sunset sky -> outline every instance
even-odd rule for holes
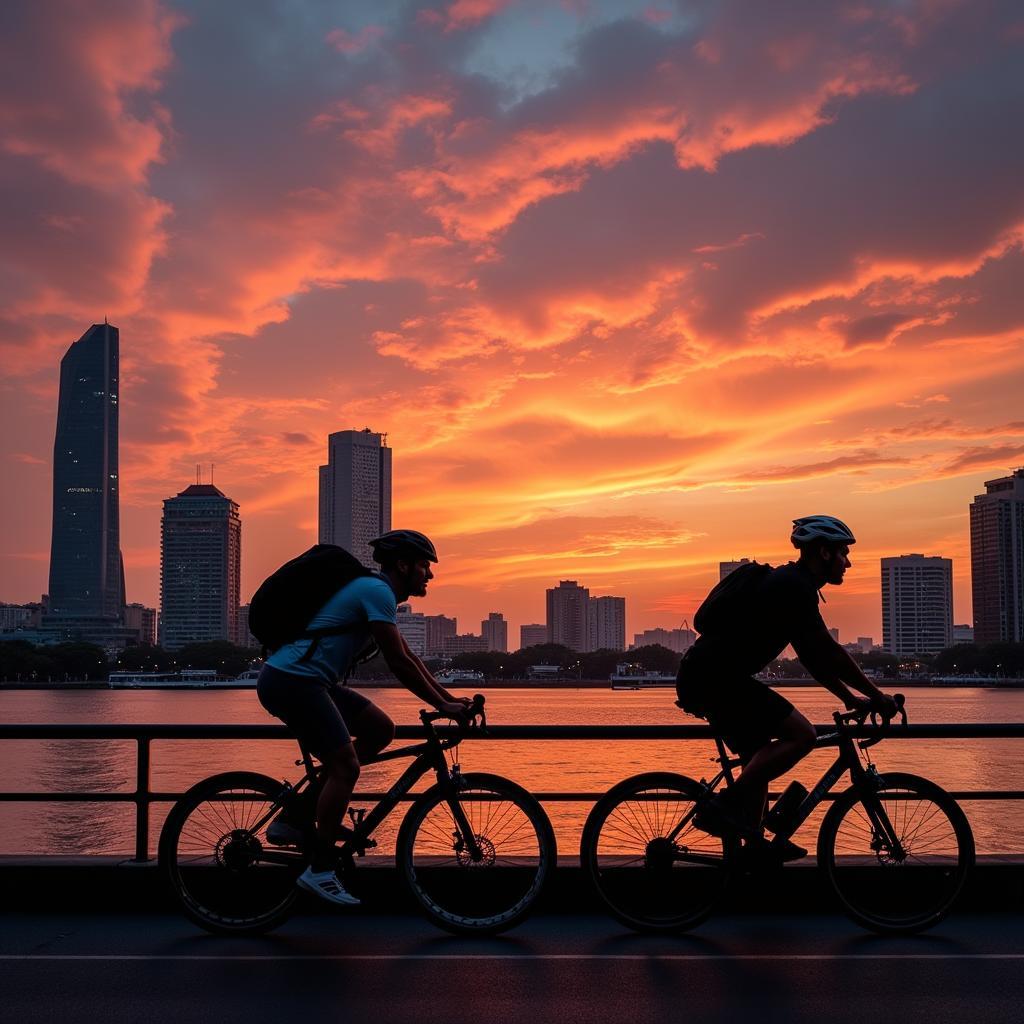
[[[410,2],[13,0],[0,6],[0,204],[2,208],[0,601],[36,601],[48,582],[52,454],[59,362],[66,348],[104,315],[121,330],[121,519],[129,601],[158,602],[160,502],[195,480],[195,463],[216,464],[214,483],[242,505],[244,601],[274,566],[316,541],[317,473],[330,431],[371,426],[394,448],[394,524],[428,531],[442,554],[436,582],[418,610],[457,615],[463,633],[499,609],[513,625],[544,620],[544,589],[566,578],[627,599],[627,634],[689,618],[726,558],[787,559],[791,518],[822,511],[843,517],[858,535],[852,574],[823,611],[847,641],[862,633],[880,639],[879,557],[915,551],[954,558],[956,622],[971,622],[968,507],[973,494],[1024,461],[1024,13],[1019,1],[684,2],[611,0]]]

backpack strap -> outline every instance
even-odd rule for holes
[[[310,660],[318,647],[321,639],[332,636],[339,636],[352,631],[364,624],[363,622],[354,622],[341,625],[319,628],[315,630],[308,630],[295,639],[311,639],[312,642],[305,653],[299,659],[299,663],[304,663]]]

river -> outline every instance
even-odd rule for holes
[[[697,777],[711,773],[712,741],[620,741],[471,742],[459,747],[463,771],[494,771],[512,778],[534,791],[602,792],[623,777],[647,770],[673,770]],[[9,723],[270,723],[252,690],[0,690],[0,720]],[[0,802],[0,854],[129,854],[134,848],[134,804],[5,803]],[[131,791],[134,787],[135,744],[117,741],[6,741],[0,744],[2,791]],[[673,690],[615,691],[608,689],[494,689],[487,692],[488,720],[493,724],[695,724],[673,705]],[[956,790],[1023,789],[1024,740],[898,740],[875,746],[871,752],[881,770],[911,771]],[[176,792],[217,771],[251,769],[280,778],[295,777],[297,748],[291,741],[154,741],[151,788]],[[1017,723],[1024,720],[1024,690],[951,688],[908,690],[908,715],[913,723]],[[964,803],[981,854],[1024,853],[1024,805],[1018,802],[971,801]],[[548,803],[562,854],[576,854],[581,826],[589,808],[584,804]],[[377,688],[364,691],[399,723],[414,724],[421,702],[404,690]],[[830,694],[813,687],[780,690],[815,723],[828,722],[836,704]],[[359,788],[379,792],[408,761],[365,768]],[[794,776],[809,784],[821,775],[835,752],[819,751],[798,766]],[[380,830],[381,848],[386,851],[400,820],[398,811]],[[806,822],[797,838],[813,845],[818,815]],[[167,807],[154,805],[152,832],[154,846]]]

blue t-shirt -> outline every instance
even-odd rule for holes
[[[368,622],[397,622],[397,603],[395,593],[387,580],[377,574],[358,578],[347,584],[330,598],[310,622],[309,629],[356,624],[356,628],[340,634],[321,638],[312,656],[307,661],[300,661],[314,641],[301,639],[282,646],[267,659],[267,664],[282,671],[325,681],[332,684],[345,675],[350,665],[371,639]]]

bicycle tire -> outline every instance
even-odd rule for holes
[[[976,857],[971,826],[957,802],[939,786],[923,778],[903,773],[884,773],[869,787],[862,783],[842,793],[825,816],[819,833],[817,857],[846,913],[861,925],[878,932],[913,933],[934,926],[946,916],[960,893]],[[870,802],[884,809],[905,853],[895,853],[871,817]]]
[[[164,824],[159,841],[159,863],[183,912],[190,920],[210,932],[233,934],[259,933],[274,928],[287,918],[297,897],[295,881],[306,863],[302,855],[275,851],[273,863],[263,859],[266,825],[254,830],[252,826],[269,811],[284,789],[281,781],[253,772],[229,772],[207,778],[193,786],[173,807]]]
[[[631,777],[617,784],[595,803],[583,828],[580,857],[585,873],[606,909],[621,923],[640,932],[678,932],[697,925],[709,915],[725,891],[738,859],[739,840],[716,837],[697,829],[691,820],[671,844],[667,837],[681,817],[707,794],[706,788],[694,780],[674,773],[654,772]]]
[[[468,773],[461,777],[457,791],[445,784],[434,785],[413,803],[402,823],[396,845],[396,857],[403,880],[418,905],[433,923],[457,934],[494,934],[515,926],[530,912],[556,862],[556,844],[552,827],[540,803],[526,789],[503,777],[485,773]],[[480,849],[480,856],[475,862],[463,844],[450,803],[455,798],[466,814]]]

